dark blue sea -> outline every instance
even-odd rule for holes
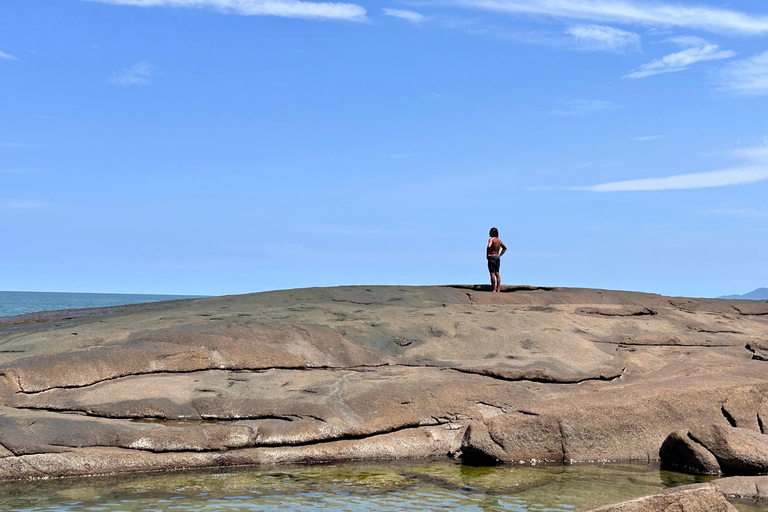
[[[177,295],[132,294],[90,293],[41,292],[0,291],[0,316],[11,316],[40,311],[111,306],[139,303],[191,298],[196,298],[201,296]]]

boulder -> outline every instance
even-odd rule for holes
[[[681,430],[670,434],[665,440],[659,451],[662,468],[678,470],[683,472],[697,474],[710,474],[717,475],[721,473],[720,466],[715,456],[700,443],[691,438],[687,430]]]
[[[692,428],[688,435],[692,440],[706,448],[717,460],[722,472],[728,474],[743,475],[768,473],[768,436],[752,430],[734,427],[727,427],[720,425]]]

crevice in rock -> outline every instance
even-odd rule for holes
[[[757,422],[759,429],[762,434],[767,434],[765,426],[760,415],[761,414],[757,414]]]
[[[621,341],[605,340],[594,340],[588,340],[595,343],[632,347],[662,347],[685,348],[721,348],[735,346],[732,344],[713,344],[689,343],[685,342],[681,343],[667,342],[638,342],[637,340],[627,339]]]
[[[565,438],[566,437],[564,432],[562,420],[558,420],[558,427],[560,435],[561,448],[562,454],[562,458],[561,463],[567,463],[566,447]]]
[[[699,333],[710,334],[743,334],[743,332],[734,330],[710,330],[695,326],[696,325],[687,325],[688,329]]]
[[[235,448],[213,448],[197,450],[172,449],[162,450],[154,450],[150,448],[138,448],[132,447],[127,449],[144,452],[155,453],[200,453],[211,452],[234,451],[245,449],[258,448],[270,448],[299,447],[323,445],[341,441],[355,441],[371,439],[384,435],[396,433],[409,430],[417,430],[422,428],[440,426],[446,423],[425,423],[415,423],[398,426],[380,430],[375,432],[359,434],[344,434],[334,437],[306,441],[286,442],[278,444],[268,444],[264,443],[255,445]]]
[[[370,369],[383,367],[402,368],[432,368],[442,370],[450,370],[502,380],[516,382],[529,382],[559,384],[577,384],[588,381],[611,381],[621,377],[625,369],[624,367],[619,373],[589,377],[545,377],[541,378],[531,377],[505,378],[501,376],[485,373],[483,369],[463,368],[457,368],[438,365],[379,363],[375,364],[341,367],[330,366],[282,367],[277,366],[260,368],[203,368],[195,370],[170,370],[141,372],[126,374],[122,374],[84,384],[54,386],[38,391],[24,391],[21,381],[21,375],[14,373],[14,377],[21,391],[13,392],[17,395],[34,396],[56,390],[75,389],[83,389],[106,382],[133,377],[194,374],[206,372],[263,373],[270,371],[340,371],[365,372]],[[7,373],[0,373],[0,376],[7,375]]]
[[[739,315],[744,316],[767,316],[768,314],[768,310],[764,311],[751,312],[747,311],[746,312],[741,310],[738,306],[731,306],[733,309],[737,311]]]
[[[341,302],[354,304],[363,305],[383,305],[383,304],[375,302],[367,302],[357,301],[346,299],[342,299],[332,298],[331,300],[334,302]]]
[[[550,376],[534,377],[530,376],[512,377],[507,377],[492,373],[491,369],[455,368],[451,369],[461,373],[473,374],[504,381],[511,382],[530,382],[546,384],[578,384],[590,381],[602,381],[609,382],[621,378],[626,368],[622,368],[620,372],[608,375],[601,375],[586,377],[564,377]]]
[[[756,348],[752,347],[752,345],[748,343],[745,345],[745,349],[749,351],[751,354],[751,359],[764,361],[768,360],[768,358],[762,354],[758,352]]]
[[[193,404],[192,405],[197,413],[198,418],[178,418],[155,415],[132,415],[101,413],[97,413],[86,408],[81,409],[71,408],[61,408],[46,406],[32,406],[14,407],[15,409],[48,412],[58,414],[75,414],[100,419],[114,420],[145,421],[149,423],[160,423],[169,422],[192,425],[201,424],[227,423],[243,421],[276,420],[289,422],[309,418],[324,423],[328,423],[324,418],[315,415],[301,414],[285,414],[241,415],[224,417],[212,414],[201,414]]]
[[[667,302],[673,307],[683,312],[692,314],[696,314],[696,311],[689,309],[686,308],[670,300],[670,301]]]
[[[25,391],[21,382],[21,375],[14,372],[18,385],[21,390],[14,393],[32,396],[60,389],[81,389],[107,382],[131,377],[191,374],[206,372],[219,372],[217,371],[240,373],[261,373],[278,370],[291,371],[315,371],[319,370],[334,371],[364,371],[370,368],[376,368],[388,366],[425,367],[422,365],[394,365],[387,363],[361,365],[348,367],[336,366],[294,366],[282,367],[276,366],[260,368],[223,368],[215,367],[201,368],[194,370],[174,370],[152,371],[120,374],[83,384],[53,386],[37,391]],[[8,374],[0,372],[0,377]]]
[[[578,308],[576,313],[609,317],[627,317],[650,316],[658,315],[657,311],[647,308],[643,308],[635,310],[618,309],[614,310],[607,308]]]
[[[698,439],[689,431],[687,433],[687,437],[693,442],[697,444],[706,450],[709,451],[703,443]]]
[[[724,406],[721,407],[721,412],[730,425],[735,428],[737,427],[737,424],[735,420],[731,414],[726,410]]]

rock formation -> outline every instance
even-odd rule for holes
[[[661,446],[660,453],[662,465],[671,468],[699,474],[722,474],[747,475],[768,473],[768,436],[756,431],[745,428],[726,427],[721,425],[713,425],[706,427],[698,427],[688,431],[681,431],[670,434]]]
[[[283,291],[104,308],[40,313],[0,319],[0,478],[10,478],[269,463],[460,455],[480,462],[654,460],[670,432],[737,427],[757,432],[764,429],[768,386],[765,356],[768,338],[768,302],[677,298],[641,293],[561,288],[505,287],[495,295],[478,286],[405,287],[363,286]]]
[[[676,488],[660,493],[640,498],[602,506],[590,509],[584,512],[737,512],[736,508],[728,502],[718,490],[716,486],[711,484],[699,484]]]

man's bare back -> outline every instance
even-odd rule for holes
[[[505,253],[507,249],[505,245],[498,237],[498,231],[495,227],[490,230],[488,243],[486,251],[486,255],[488,262],[488,267],[490,274],[491,284],[493,292],[500,292],[500,276],[499,272],[501,256]]]
[[[506,251],[506,247],[500,239],[496,237],[491,237],[488,242],[487,251],[487,256],[501,256]],[[499,251],[501,248],[501,254]]]

